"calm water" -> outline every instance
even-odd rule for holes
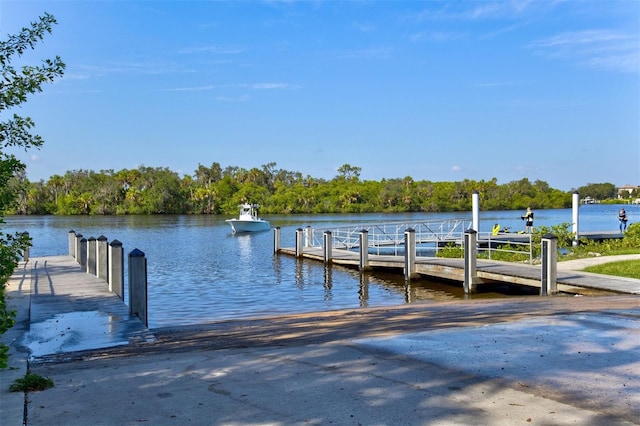
[[[87,238],[104,235],[109,241],[118,240],[124,244],[125,256],[135,248],[145,252],[148,264],[149,306],[149,327],[154,328],[165,326],[193,324],[222,319],[372,306],[382,306],[463,298],[462,287],[419,280],[406,289],[401,274],[361,274],[357,271],[339,267],[327,268],[321,262],[301,261],[289,256],[273,255],[273,231],[233,236],[224,216],[115,216],[103,217],[11,216],[6,217],[2,232],[28,231],[33,238],[32,257],[68,254],[68,232],[73,230]],[[282,247],[295,246],[295,230],[309,226],[320,230],[343,225],[418,219],[471,218],[471,212],[464,213],[331,215],[271,215],[266,217],[274,225],[282,228]],[[616,216],[620,206],[589,205],[580,207],[579,223],[582,231],[616,230],[618,225]],[[480,232],[490,231],[495,222],[516,231],[524,228],[519,211],[480,212]],[[550,226],[572,221],[571,209],[536,211],[536,226]],[[640,221],[640,206],[626,205],[630,223]],[[472,297],[508,297],[491,293]]]

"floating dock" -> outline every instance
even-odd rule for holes
[[[569,271],[559,268],[557,272],[557,288],[559,292],[582,294],[588,294],[593,291],[629,294],[640,294],[640,279],[636,279],[595,274],[578,271]],[[489,283],[500,283],[541,288],[542,266],[538,265],[477,259],[477,271],[478,285]],[[415,273],[426,278],[458,282],[463,283],[465,267],[463,259],[459,258],[417,257],[415,263]],[[368,259],[368,266],[370,270],[381,270],[394,272],[403,275],[405,266],[405,257],[396,255],[381,255],[369,254]],[[358,252],[333,248],[332,252],[331,263],[337,265],[358,269],[360,265],[360,256]],[[324,261],[324,252],[322,247],[304,247],[299,257],[316,261]],[[296,248],[280,248],[279,253],[286,255],[297,256]]]

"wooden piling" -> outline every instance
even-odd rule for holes
[[[328,264],[332,263],[332,247],[333,243],[332,236],[332,232],[330,231],[324,231],[323,236],[323,250],[324,264]]]
[[[557,293],[557,237],[552,234],[544,234],[541,239],[542,249],[542,262],[540,295],[545,296]]]
[[[87,241],[87,273],[97,276],[97,265],[96,261],[97,255],[97,246],[95,237],[90,237]]]
[[[74,258],[76,257],[76,234],[74,230],[70,230],[68,234],[68,254]]]
[[[108,243],[107,239],[103,234],[97,238],[97,243],[96,252],[97,256],[96,263],[96,275],[103,280],[108,283],[109,279],[108,278],[109,273],[108,266]]]
[[[404,269],[404,273],[405,281],[408,281],[416,277],[416,244],[415,229],[408,229],[404,231],[405,246]]]
[[[80,265],[81,262],[80,256],[81,252],[81,244],[80,244],[83,237],[82,234],[77,233],[75,234],[74,251],[74,256],[73,256]]]
[[[274,253],[279,253],[281,249],[281,228],[277,225],[274,229]]]
[[[85,272],[87,272],[87,240],[86,238],[82,238],[80,239],[79,248],[79,257],[78,255],[79,262],[81,269]]]
[[[120,299],[124,300],[124,256],[122,243],[118,240],[114,240],[109,244],[108,267],[108,276],[109,290],[120,297]]]
[[[299,227],[296,231],[296,243],[295,247],[296,251],[296,257],[300,259],[303,255],[303,229]]]
[[[464,278],[463,285],[465,294],[472,294],[476,292],[477,282],[477,231],[471,229],[464,232]]]
[[[138,249],[134,249],[129,255],[129,302],[130,314],[135,315],[142,320],[146,327],[148,325],[148,311],[147,282],[147,266],[145,254]]]
[[[359,261],[359,267],[360,271],[366,271],[370,269],[369,265],[368,240],[368,232],[365,228],[359,232],[359,241],[360,247],[359,254],[360,252]]]

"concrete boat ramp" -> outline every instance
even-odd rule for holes
[[[70,256],[35,258],[22,265],[6,286],[8,308],[17,310],[16,325],[1,337],[10,348],[10,369],[0,370],[0,425],[137,425],[142,423],[158,425],[470,425],[631,425],[640,423],[640,297],[630,294],[584,297],[517,297],[506,299],[452,301],[215,322],[195,326],[147,330],[139,319],[129,316],[123,301],[105,292],[105,283],[81,271]],[[7,392],[9,384],[28,370],[53,379],[55,388],[24,394]]]

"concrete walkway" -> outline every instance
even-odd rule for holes
[[[7,286],[7,300],[18,313],[17,325],[2,337],[12,347],[11,364],[15,369],[0,371],[0,425],[137,425],[141,423],[163,425],[312,425],[329,424],[352,425],[561,425],[640,424],[640,298],[636,296],[519,298],[444,302],[218,322],[196,326],[146,331],[124,314],[112,315],[118,339],[102,337],[100,324],[90,345],[76,346],[71,339],[62,345],[37,345],[29,331],[34,321],[28,313],[43,295],[38,271],[26,264],[18,270]],[[33,392],[25,395],[7,392],[8,385],[26,372],[28,356],[30,371],[52,378],[56,387],[42,392]],[[93,303],[90,313],[110,304],[87,295],[79,286],[77,295],[70,289],[66,298],[69,303]],[[47,288],[62,290],[70,277],[48,273]],[[59,332],[72,334],[86,322],[84,316],[64,325]],[[92,324],[103,315],[97,313],[88,319]],[[40,286],[35,297],[34,282]]]
[[[558,262],[557,265],[558,270],[567,271],[581,271],[590,266],[600,265],[613,262],[633,260],[640,260],[640,254],[629,254],[627,255],[605,256],[593,256],[586,258]]]

